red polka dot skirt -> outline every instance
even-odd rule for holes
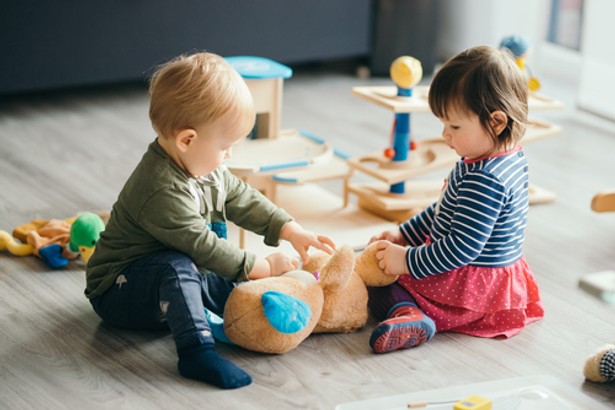
[[[402,275],[398,281],[415,299],[422,311],[434,321],[438,332],[446,331],[457,332],[485,338],[502,337],[512,337],[521,331],[528,324],[542,318],[544,314],[538,286],[524,257],[513,264],[505,267],[489,267],[467,266],[419,280],[414,279],[411,275]]]

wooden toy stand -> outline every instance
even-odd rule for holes
[[[442,187],[443,181],[408,181],[414,177],[421,176],[440,169],[452,167],[459,158],[455,152],[446,145],[441,136],[417,141],[417,147],[409,153],[408,159],[404,161],[394,161],[386,157],[382,151],[349,159],[348,164],[352,170],[364,173],[378,180],[374,183],[352,183],[348,181],[345,185],[345,198],[351,193],[357,195],[359,206],[391,221],[402,222],[437,200]],[[418,86],[414,88],[411,97],[399,97],[395,86],[379,86],[377,87],[353,87],[352,94],[395,113],[417,113],[430,111],[427,100],[428,86]],[[561,127],[540,120],[530,120],[528,128],[522,142],[527,143],[552,137],[561,132]],[[559,109],[563,107],[562,102],[534,93],[529,100],[530,109]],[[530,185],[530,204],[543,203],[553,201],[556,196],[545,189]],[[389,187],[403,182],[406,188],[404,193],[399,194],[390,192]]]
[[[380,230],[392,228],[392,224],[362,209],[347,205],[342,199],[311,183],[332,179],[342,179],[346,182],[350,175],[350,169],[346,161],[347,156],[337,151],[325,140],[305,130],[280,130],[283,80],[292,76],[291,69],[274,61],[258,57],[242,57],[227,58],[245,80],[254,98],[257,115],[256,125],[251,137],[234,147],[232,156],[226,163],[230,171],[261,192],[279,206],[287,210],[306,229],[328,235],[337,243],[350,245],[358,248],[366,244],[370,237]],[[229,230],[230,238],[238,236],[240,247],[248,247],[254,251],[267,251],[261,238],[236,227]]]

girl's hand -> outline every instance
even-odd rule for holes
[[[281,238],[290,242],[293,247],[299,254],[303,263],[306,264],[309,260],[308,251],[310,247],[314,247],[331,255],[335,249],[335,244],[330,238],[324,235],[318,235],[304,229],[295,221],[291,221],[284,225],[281,231]]]
[[[374,242],[382,240],[388,241],[398,245],[407,245],[406,241],[402,234],[400,229],[392,229],[383,232],[378,235],[372,237],[369,242],[368,245]]]
[[[386,274],[393,275],[398,275],[409,274],[406,262],[406,254],[407,248],[382,239],[377,244],[376,258],[378,259],[378,265]]]

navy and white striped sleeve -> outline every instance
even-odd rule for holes
[[[424,210],[407,221],[401,224],[399,228],[403,236],[409,245],[414,247],[419,246],[425,243],[426,238],[430,233],[431,227],[434,217],[435,202]]]
[[[458,189],[456,201],[453,197],[451,202],[456,204],[449,234],[435,240],[430,244],[408,249],[406,254],[408,269],[415,279],[419,279],[468,265],[480,255],[493,230],[501,210],[505,203],[506,197],[505,187],[499,179],[488,173],[481,171],[471,171],[466,174]]]

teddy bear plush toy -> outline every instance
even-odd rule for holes
[[[375,254],[375,244],[372,244],[357,257],[350,247],[342,246],[332,255],[320,253],[311,256],[309,263],[303,266],[303,270],[293,271],[281,276],[252,281],[237,286],[231,294],[225,306],[223,322],[225,336],[233,343],[247,349],[259,352],[280,354],[285,353],[295,348],[312,333],[335,332],[342,333],[351,332],[365,325],[368,317],[367,298],[367,286],[385,286],[395,281],[398,277],[385,274],[379,267]]]
[[[590,381],[603,383],[615,381],[615,344],[607,344],[586,359],[583,371],[585,378]]]

